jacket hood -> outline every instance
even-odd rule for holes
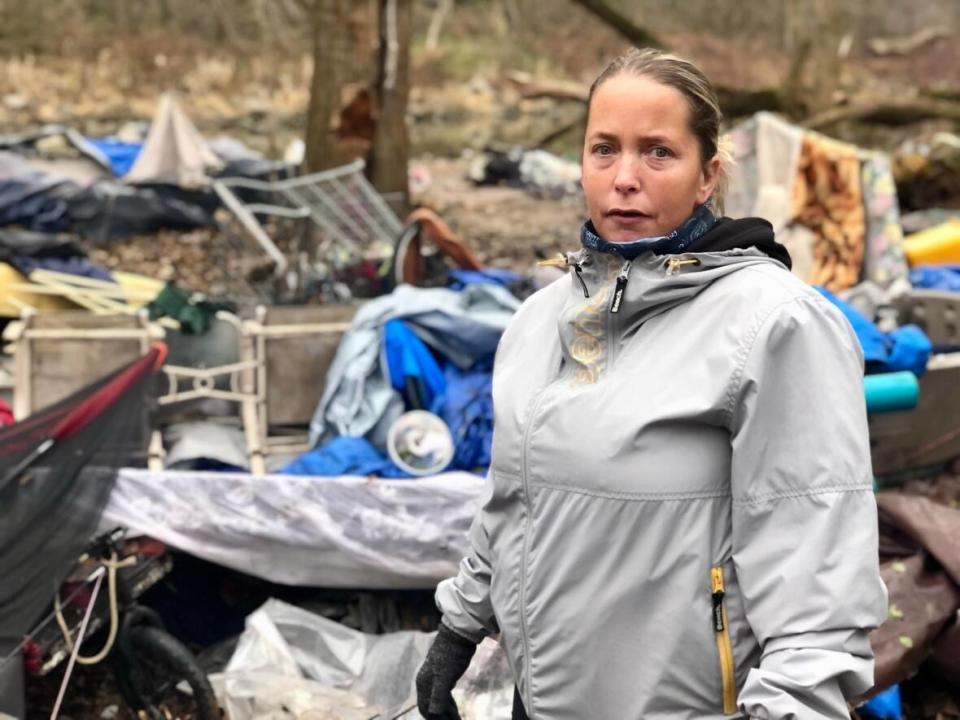
[[[689,249],[690,252],[700,253],[711,252],[723,252],[736,249],[756,248],[768,256],[781,263],[789,270],[792,266],[791,259],[786,247],[776,241],[772,226],[768,221],[758,218],[734,219],[723,217],[717,219],[713,227],[699,238]]]
[[[583,382],[595,382],[604,373],[612,360],[613,349],[645,323],[675,307],[690,301],[715,282],[750,266],[780,264],[755,247],[718,252],[659,255],[648,252],[631,261],[618,256],[586,248],[567,256],[567,263],[572,269],[570,281],[558,319],[558,333],[565,366]]]
[[[567,307],[571,310],[571,305],[587,307],[592,312],[615,315],[621,328],[641,323],[693,298],[717,280],[750,266],[778,262],[756,247],[746,247],[713,252],[684,253],[675,255],[656,255],[650,251],[631,261],[618,256],[587,249],[569,255],[567,261],[573,270]]]

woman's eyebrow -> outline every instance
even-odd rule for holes
[[[638,138],[641,144],[658,144],[673,145],[674,141],[669,137],[662,135],[650,135],[648,136],[641,136]]]
[[[641,145],[659,144],[672,145],[676,144],[673,139],[664,135],[655,134],[653,135],[641,135],[634,139]],[[597,131],[589,135],[589,141],[604,141],[616,143],[622,142],[619,136],[605,131]]]
[[[598,131],[593,133],[589,136],[591,140],[600,140],[612,142],[619,142],[619,138],[615,135],[607,132],[602,131]]]

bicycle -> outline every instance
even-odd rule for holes
[[[25,669],[33,675],[45,675],[69,657],[70,661],[55,711],[61,699],[74,662],[87,665],[107,662],[121,695],[136,717],[147,720],[171,720],[176,717],[197,720],[220,720],[221,712],[207,677],[189,649],[165,630],[159,615],[136,599],[170,571],[172,563],[164,545],[152,540],[126,540],[124,529],[117,528],[94,539],[55,597],[53,612],[35,628],[23,645]],[[93,656],[81,656],[74,643],[105,627],[108,633],[103,648]],[[108,589],[106,607],[95,601],[104,573]],[[92,592],[88,589],[91,582],[97,583]],[[65,589],[67,598],[60,600]]]

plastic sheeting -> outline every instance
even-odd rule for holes
[[[909,279],[912,286],[917,289],[925,289],[960,292],[960,265],[942,265],[938,266],[921,266],[914,268],[910,271]]]
[[[103,527],[123,525],[193,555],[267,580],[292,585],[381,589],[430,588],[456,572],[459,561],[468,551],[467,532],[482,493],[483,478],[467,473],[448,473],[416,480],[373,480],[363,477],[318,478],[284,475],[268,476],[207,472],[157,472],[122,469],[103,516]]]
[[[210,193],[191,191],[168,185],[132,186],[112,181],[101,181],[73,195],[68,201],[69,215],[73,228],[87,239],[99,245],[137,234],[147,233],[166,228],[188,230],[196,227],[216,225],[213,215],[217,204],[216,198]]]
[[[28,160],[8,152],[0,152],[0,225],[21,225],[30,230],[38,232],[57,232],[69,228],[68,206],[66,199],[79,191],[78,186],[66,179],[35,169]]]
[[[318,720],[367,720],[371,718],[420,718],[418,711],[403,712],[416,703],[415,677],[434,635],[409,631],[375,635],[365,634],[277,600],[270,600],[248,618],[246,628],[224,673],[210,676],[219,700],[231,720],[268,720],[294,718]],[[513,682],[505,656],[498,644],[488,638],[481,644],[467,672],[453,693],[463,720],[509,720],[512,708]]]

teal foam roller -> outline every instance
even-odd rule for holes
[[[899,372],[871,375],[865,376],[864,383],[867,409],[868,413],[880,413],[910,410],[917,406],[919,395],[919,384],[915,375],[907,370]]]

